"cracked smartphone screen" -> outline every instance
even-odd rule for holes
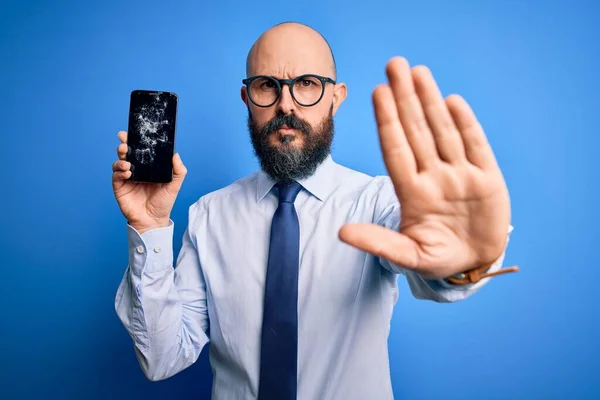
[[[136,90],[131,93],[128,132],[127,136],[128,152],[126,159],[132,164],[132,175],[129,180],[141,182],[160,183],[166,183],[171,181],[173,172],[172,160],[174,152],[175,131],[177,108],[177,97],[175,93],[155,91]]]

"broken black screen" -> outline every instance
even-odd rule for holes
[[[131,95],[130,111],[129,115],[128,142],[129,150],[127,158],[132,164],[132,180],[144,182],[170,182],[172,178],[172,160],[174,148],[175,125],[177,106],[177,98],[175,94],[167,92],[134,91]]]

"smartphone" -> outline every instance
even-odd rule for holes
[[[131,165],[132,174],[130,180],[139,182],[156,183],[167,183],[172,181],[173,175],[173,167],[172,160],[175,149],[175,135],[177,114],[178,96],[171,92],[142,90],[135,90],[131,92],[127,138],[128,149],[126,159]]]

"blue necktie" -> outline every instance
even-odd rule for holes
[[[266,278],[263,321],[261,339],[261,355],[259,393],[259,400],[295,400],[297,392],[297,347],[298,337],[297,320],[299,249],[299,223],[293,202],[302,187],[296,182],[287,185],[278,184],[279,194],[279,204],[272,221],[269,252]]]

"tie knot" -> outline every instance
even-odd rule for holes
[[[281,183],[277,184],[279,191],[279,203],[293,203],[296,197],[301,189],[301,185],[295,181],[290,182],[292,183],[286,184]]]

